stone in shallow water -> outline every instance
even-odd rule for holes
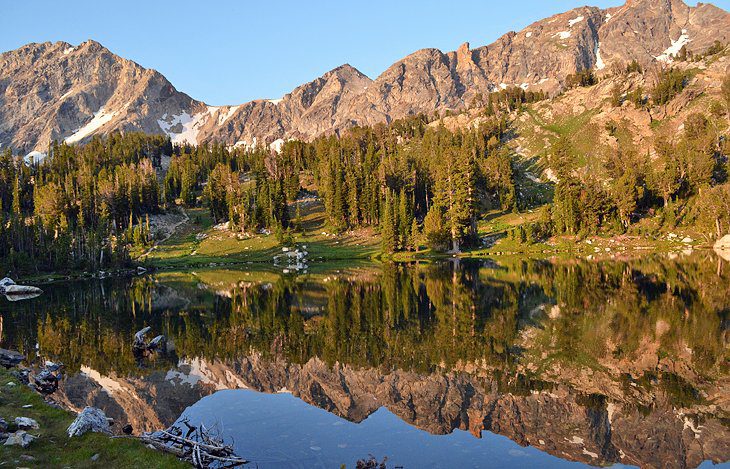
[[[37,438],[32,435],[28,434],[25,430],[20,430],[16,432],[11,434],[10,434],[4,444],[6,446],[20,446],[24,448],[28,446],[32,441]]]
[[[100,433],[111,434],[110,426],[104,412],[97,408],[91,407],[85,407],[68,428],[67,431],[69,437],[80,436],[90,431]]]

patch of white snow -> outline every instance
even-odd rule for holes
[[[201,127],[211,112],[211,109],[218,109],[209,107],[206,111],[196,114],[192,116],[185,111],[176,116],[172,116],[172,120],[167,123],[165,114],[162,119],[157,120],[159,126],[164,133],[170,137],[172,143],[177,144],[185,144],[183,143],[197,144],[197,136]],[[173,130],[178,124],[181,128]]]
[[[66,137],[65,142],[68,144],[77,143],[95,132],[113,119],[118,113],[117,111],[107,113],[102,106],[94,115],[93,119],[81,128],[77,130],[70,136]]]
[[[562,31],[560,32],[556,33],[552,36],[555,37],[560,37],[560,39],[566,39],[572,36],[570,31]]]
[[[286,142],[282,139],[280,138],[271,143],[269,146],[269,149],[274,152],[279,153],[281,152],[282,145]]]
[[[234,106],[230,107],[227,113],[219,113],[218,118],[218,125],[222,125],[223,124],[237,111],[240,106]]]
[[[36,164],[40,163],[44,161],[47,155],[46,153],[35,150],[24,156],[23,160],[26,165]]]
[[[664,62],[673,62],[673,56],[677,55],[685,45],[689,43],[691,40],[687,34],[687,30],[683,29],[681,34],[679,38],[675,41],[670,38],[671,46],[665,50],[662,54],[656,57],[655,56],[656,60]]]
[[[597,70],[601,70],[605,69],[606,65],[603,60],[601,55],[600,48],[600,42],[598,42],[596,48],[596,62],[595,67]]]
[[[571,20],[569,20],[569,27],[572,27],[576,24],[584,20],[584,16],[581,15]]]
[[[525,38],[529,38],[532,37],[533,33],[534,32],[529,31],[531,32],[527,32],[525,36],[527,37]]]

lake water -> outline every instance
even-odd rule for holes
[[[730,263],[707,251],[691,253],[597,260],[500,258],[421,265],[363,265],[312,269],[308,275],[286,275],[276,271],[243,269],[164,272],[128,279],[108,279],[45,285],[42,297],[17,303],[0,299],[0,347],[19,349],[38,363],[46,359],[63,361],[67,373],[55,398],[66,407],[79,410],[88,404],[102,409],[121,426],[129,422],[137,432],[161,429],[183,418],[215,428],[259,468],[352,467],[370,455],[392,467],[564,467],[630,465],[653,467],[694,467],[730,461],[730,347]],[[130,351],[134,332],[148,325],[168,338],[168,352],[138,362]]]

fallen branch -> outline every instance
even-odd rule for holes
[[[198,427],[189,424],[186,419],[177,424],[172,426],[165,430],[142,434],[140,440],[161,451],[172,454],[182,460],[189,462],[197,468],[203,469],[214,468],[219,469],[239,467],[248,463],[249,461],[239,457],[235,454],[233,446],[225,444],[221,438],[213,434],[202,425]],[[185,435],[182,427],[187,427]]]

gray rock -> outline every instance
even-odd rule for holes
[[[94,432],[107,434],[111,434],[109,423],[103,411],[97,408],[91,407],[85,407],[68,428],[67,431],[69,437],[80,436],[88,432]]]
[[[4,444],[4,446],[20,446],[24,448],[29,446],[31,442],[35,440],[36,437],[27,433],[26,431],[22,430],[18,430],[17,432],[10,434]]]
[[[7,368],[13,367],[17,365],[25,358],[22,354],[18,352],[13,350],[9,350],[0,348],[0,366],[3,366]]]
[[[32,430],[30,429],[36,430],[40,428],[40,426],[36,420],[30,418],[24,417],[15,417],[15,423],[19,429],[24,430]]]

